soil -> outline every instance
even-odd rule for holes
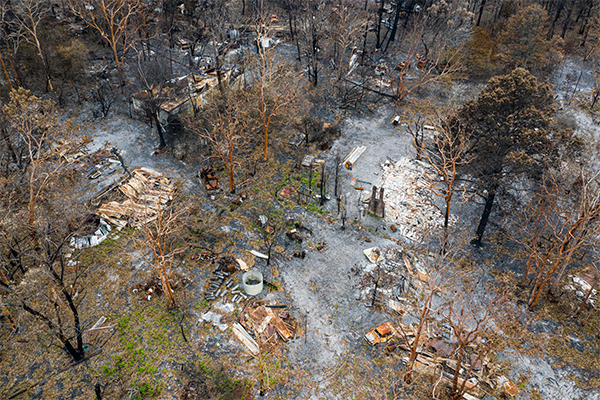
[[[361,290],[361,280],[373,267],[362,252],[369,247],[411,247],[413,243],[391,228],[388,222],[364,213],[359,202],[361,191],[355,189],[353,178],[366,188],[379,184],[384,162],[415,156],[409,133],[390,124],[397,111],[390,105],[384,105],[369,114],[344,118],[340,134],[329,150],[319,151],[314,148],[287,149],[276,172],[266,172],[269,166],[261,166],[249,185],[240,185],[249,198],[234,206],[235,197],[222,191],[208,195],[196,175],[198,167],[165,153],[156,153],[157,137],[152,127],[115,112],[103,120],[92,121],[90,151],[115,147],[131,168],[138,166],[150,167],[182,181],[186,193],[198,202],[198,219],[203,220],[205,230],[197,235],[177,267],[178,274],[187,282],[175,291],[182,309],[175,313],[164,312],[163,296],[153,298],[132,294],[133,289],[146,291],[155,284],[151,270],[134,244],[139,231],[111,232],[112,242],[98,247],[107,254],[97,252],[90,275],[95,275],[83,311],[87,322],[93,323],[104,314],[116,328],[115,336],[107,338],[101,354],[82,365],[71,367],[57,350],[35,346],[35,365],[22,358],[28,347],[19,341],[25,332],[9,338],[10,348],[2,353],[0,380],[4,386],[17,389],[24,383],[38,383],[21,398],[93,398],[93,385],[99,381],[109,389],[119,384],[103,371],[103,365],[110,369],[115,356],[127,353],[125,343],[150,343],[144,363],[157,365],[157,380],[163,383],[160,399],[196,398],[195,392],[210,393],[208,371],[220,369],[214,365],[225,366],[223,376],[232,381],[249,382],[250,395],[237,385],[235,391],[245,398],[291,399],[346,398],[335,393],[343,392],[334,376],[343,376],[345,365],[352,356],[366,364],[385,356],[384,347],[370,347],[364,339],[364,334],[390,319],[391,311],[381,307],[373,307]],[[288,305],[287,311],[300,321],[296,337],[251,359],[238,340],[209,321],[230,326],[251,299],[230,307],[227,298],[208,304],[201,299],[215,268],[214,260],[221,254],[243,259],[250,267],[258,270],[275,289],[266,287],[257,299]],[[519,397],[527,399],[534,389],[547,399],[600,399],[598,389],[583,389],[573,377],[585,380],[585,371],[573,366],[555,366],[550,356],[531,356],[507,352],[499,354],[498,359],[510,362],[506,375],[515,382],[522,374],[530,377]],[[288,171],[302,160],[304,152],[325,160],[330,199],[319,212],[315,205],[300,207],[292,202],[267,202],[254,187],[280,184]],[[263,251],[260,235],[250,222],[268,207],[279,207],[300,226],[301,241],[287,239],[284,234],[277,236],[271,262],[250,255],[249,250]],[[332,194],[336,162],[360,144],[368,147],[351,170],[340,168],[339,175],[345,221]],[[473,228],[481,208],[475,201],[456,203],[453,210],[461,227]],[[589,116],[575,105],[564,104],[577,122],[581,135],[597,135],[597,128]],[[566,99],[573,86],[562,72],[555,79],[559,99]],[[584,74],[578,88],[583,92],[591,87],[590,77]],[[481,86],[471,87],[461,89],[450,94],[464,100],[457,92],[477,93]],[[574,72],[578,66],[567,60],[563,70]],[[197,371],[204,371],[204,383],[193,379]],[[99,181],[95,191],[110,183],[110,177]],[[240,283],[241,271],[233,273],[234,285]],[[269,372],[274,383],[266,383],[263,378]],[[545,333],[540,332],[536,340],[543,341]],[[183,373],[186,368],[196,368],[195,372]],[[475,259],[483,250],[473,250]],[[16,366],[9,372],[8,365]]]

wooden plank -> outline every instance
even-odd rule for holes
[[[351,171],[355,163],[360,157],[364,152],[366,150],[366,146],[358,146],[353,149],[346,157],[343,162],[344,166]]]
[[[255,356],[259,354],[260,350],[258,344],[248,333],[238,322],[234,322],[232,328],[232,332],[242,343],[251,354]]]

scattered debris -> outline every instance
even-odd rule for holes
[[[358,146],[353,149],[346,157],[343,161],[344,166],[348,169],[352,170],[355,163],[360,157],[364,152],[366,150],[366,146]]]
[[[222,331],[224,331],[229,328],[227,324],[225,324],[221,323],[221,321],[222,315],[211,311],[202,314],[201,316],[204,321],[213,323],[213,325]]]
[[[577,297],[584,298],[585,302],[595,309],[597,308],[598,300],[599,300],[597,288],[600,281],[600,272],[594,267],[587,267],[577,275],[568,275],[571,279],[571,283],[565,285],[565,289],[574,293]]]
[[[302,243],[303,241],[303,237],[299,234],[297,229],[293,229],[290,231],[285,233],[288,238],[289,239],[298,243]]]
[[[301,133],[296,132],[290,136],[287,142],[287,144],[297,147],[301,146],[305,141],[305,136]]]
[[[84,332],[82,336],[83,342],[87,344],[92,343],[97,336],[104,333],[111,332],[114,330],[114,326],[100,326],[106,322],[106,317],[101,316],[97,322],[89,329]]]
[[[279,193],[282,197],[287,199],[291,197],[292,193],[292,188],[288,186],[286,186]]]
[[[388,299],[388,307],[393,310],[397,312],[398,314],[403,315],[407,312],[402,308],[401,303],[392,299]]]
[[[263,277],[261,272],[254,270],[252,270],[245,273],[242,278],[242,286],[246,294],[254,296],[261,293],[263,289]]]
[[[238,258],[236,260],[239,266],[242,271],[247,271],[249,268],[245,262],[243,260]]]
[[[515,396],[519,393],[518,387],[509,379],[506,376],[502,375],[496,379],[496,381],[499,387],[501,387],[504,392],[505,393],[509,395],[514,397]]]
[[[260,352],[259,346],[257,342],[252,338],[242,325],[237,322],[234,322],[232,328],[232,332],[242,343],[246,348],[252,355],[257,356]]]
[[[306,256],[306,252],[304,251],[300,251],[302,252],[295,252],[293,253],[293,257],[304,259]]]
[[[144,282],[139,283],[131,287],[130,291],[134,294],[141,294],[146,300],[150,301],[153,296],[161,296],[163,292],[162,283],[162,279],[157,275],[155,275],[150,278]],[[172,273],[169,282],[173,290],[177,289],[181,285],[185,288],[191,281],[177,273]]]
[[[309,168],[309,167],[314,166],[313,165],[315,158],[314,156],[310,155],[306,155],[303,159],[302,164],[301,162],[302,167]]]
[[[155,220],[158,216],[158,210],[165,207],[170,200],[172,200],[175,189],[174,184],[166,177],[161,173],[147,168],[139,167],[134,170],[131,177],[118,187],[129,198],[121,203],[114,201],[103,204],[99,209],[100,216],[120,229],[128,225],[132,227],[138,227]]]
[[[230,276],[236,269],[236,263],[237,260],[233,260],[232,257],[221,257],[217,262],[217,266],[213,272],[213,276],[207,280],[208,285],[203,297],[207,301],[213,301],[221,297],[225,297],[230,289],[231,291],[232,301],[237,301],[237,295],[241,293],[238,291],[239,285],[233,287],[234,283],[234,278]],[[225,288],[221,287],[225,284]]]
[[[92,234],[81,236],[73,236],[70,241],[71,246],[77,249],[96,246],[102,242],[107,238],[110,233],[111,229],[110,225],[103,219],[94,215],[90,217],[97,221],[97,228]],[[92,223],[95,221],[90,221],[88,222]]]
[[[263,259],[267,259],[270,258],[266,255],[260,252],[254,250],[250,250],[250,253],[255,256]]]
[[[384,260],[384,256],[381,251],[382,250],[378,247],[372,247],[374,248],[369,248],[364,250],[363,252],[367,258],[371,263],[376,264]]]
[[[208,166],[200,170],[200,177],[204,183],[207,191],[212,191],[220,189],[220,185],[216,176],[216,172],[212,166]]]
[[[396,330],[390,322],[385,323],[380,325],[376,328],[370,331],[365,334],[365,338],[369,344],[373,345],[373,346],[379,343],[383,343],[393,338],[396,334]]]

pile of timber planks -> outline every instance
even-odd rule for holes
[[[139,167],[132,172],[131,178],[122,184],[119,188],[128,198],[122,202],[112,201],[101,205],[99,209],[100,216],[107,221],[120,228],[127,226],[137,227],[155,220],[158,216],[158,210],[165,207],[170,200],[172,200],[175,187],[165,175],[159,172],[147,168]]]

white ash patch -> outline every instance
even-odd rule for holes
[[[443,227],[443,216],[441,212],[434,204],[428,187],[431,181],[436,178],[432,171],[428,171],[418,162],[413,161],[406,157],[402,157],[396,163],[386,162],[383,169],[381,185],[384,189],[385,219],[396,226],[400,233],[411,240],[422,242],[424,238]],[[450,225],[455,224],[459,219],[454,215],[450,215]]]

